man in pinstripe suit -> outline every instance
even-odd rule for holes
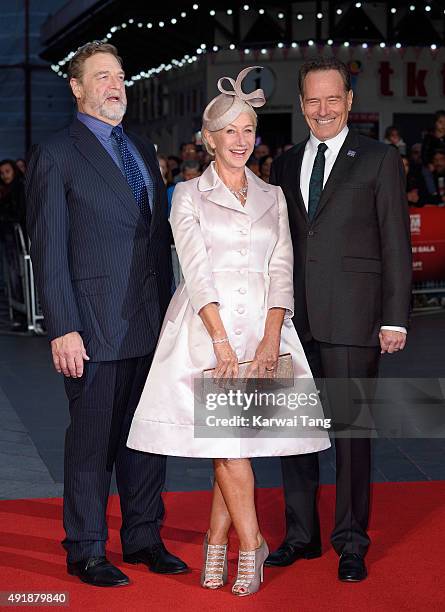
[[[127,135],[120,124],[126,109],[124,77],[121,61],[114,46],[95,42],[82,46],[71,60],[69,68],[70,83],[79,111],[70,127],[35,148],[30,159],[27,177],[27,220],[31,243],[31,254],[56,370],[64,374],[71,418],[65,439],[64,520],[68,572],[95,586],[112,586],[128,584],[129,578],[105,558],[105,543],[107,538],[106,509],[112,470],[115,466],[122,513],[121,541],[125,562],[144,563],[153,571],[160,573],[179,573],[187,570],[186,564],[166,550],[160,537],[158,524],[163,512],[161,493],[165,477],[165,457],[132,450],[125,446],[129,427],[149,369],[163,317],[171,296],[171,260],[165,191],[153,145],[133,134]]]

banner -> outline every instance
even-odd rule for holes
[[[432,205],[427,205],[421,208],[410,208],[411,233],[411,237],[413,261],[413,280],[415,283],[429,281],[445,281],[445,207],[440,207]]]

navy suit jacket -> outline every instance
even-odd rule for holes
[[[150,227],[144,219],[123,174],[92,132],[76,118],[69,128],[54,135],[33,149],[29,162],[26,181],[27,209],[27,223],[31,244],[31,256],[38,291],[50,340],[73,331],[81,332],[89,356],[92,361],[107,361],[143,356],[154,350],[165,311],[171,298],[172,272],[166,194],[153,145],[134,134],[129,135],[150,171],[154,181],[155,195]]]

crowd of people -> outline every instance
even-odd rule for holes
[[[435,113],[433,129],[425,135],[422,143],[414,143],[409,150],[397,126],[390,126],[386,129],[384,142],[397,148],[401,154],[407,178],[407,198],[410,206],[422,206],[426,204],[432,204],[441,205],[445,204],[445,110],[440,110]]]
[[[415,143],[410,148],[404,140],[399,128],[393,125],[386,128],[383,142],[396,148],[401,155],[407,178],[407,199],[410,206],[422,207],[426,204],[440,205],[445,204],[445,110],[438,110],[434,116],[434,123],[430,131],[426,133],[421,143]],[[170,211],[173,189],[178,182],[186,181],[200,176],[208,166],[212,159],[200,142],[192,140],[181,145],[179,155],[169,155],[157,154],[162,176],[167,187],[169,206]],[[261,142],[255,146],[254,152],[246,165],[256,176],[269,183],[270,170],[273,160],[292,147],[290,143],[273,151],[267,143]]]

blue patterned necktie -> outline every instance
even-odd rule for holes
[[[308,215],[311,222],[314,219],[318,206],[323,188],[325,161],[325,152],[328,147],[323,141],[318,146],[318,148],[313,167],[310,179],[309,188],[309,192]]]
[[[148,192],[145,183],[144,178],[134,157],[129,150],[121,127],[117,126],[112,129],[111,135],[116,141],[124,167],[125,177],[144,218],[150,223],[151,219],[151,212]],[[151,193],[153,196],[153,189],[151,184]]]

